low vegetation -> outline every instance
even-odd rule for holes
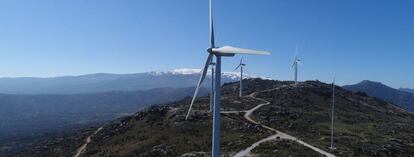
[[[414,154],[414,114],[389,103],[365,95],[350,92],[338,87],[336,94],[335,140],[336,150],[332,151],[328,149],[330,138],[331,85],[315,81],[309,81],[295,87],[289,82],[284,82],[255,79],[245,81],[246,89],[245,94],[257,92],[256,96],[272,103],[259,109],[252,114],[254,119],[262,123],[290,134],[310,144],[339,156],[375,156],[392,157],[396,156],[407,157]],[[209,156],[211,149],[211,130],[212,118],[209,109],[209,100],[207,96],[197,100],[189,120],[184,120],[190,101],[189,99],[163,105],[153,106],[135,114],[104,125],[103,130],[93,137],[92,141],[82,156],[134,156],[151,157],[174,156]],[[244,120],[243,113],[233,113],[231,114],[222,114],[222,138],[221,147],[223,156],[231,156],[260,140],[275,133]],[[319,156],[321,155],[293,141],[277,139],[263,143],[254,149],[252,153],[258,156]],[[224,93],[222,110],[243,111],[251,108],[261,103],[254,99],[247,97],[237,98],[238,84],[234,84],[227,84],[222,88]],[[76,150],[70,152],[51,154],[44,156],[71,156]],[[48,145],[49,150],[62,149],[60,145]],[[71,146],[75,145],[80,146],[78,142],[72,142]]]

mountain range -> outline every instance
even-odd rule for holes
[[[376,97],[381,99],[395,104],[401,106],[401,107],[414,112],[414,94],[409,92],[410,91],[412,90],[408,89],[395,89],[391,87],[385,85],[379,82],[365,80],[361,82],[354,85],[351,85],[343,86],[343,88],[356,92],[361,92],[365,93],[370,96]]]
[[[7,94],[72,94],[95,93],[113,91],[130,91],[145,90],[157,88],[171,87],[172,88],[182,88],[193,87],[198,80],[201,69],[176,69],[169,71],[158,71],[130,74],[109,74],[103,73],[74,76],[68,76],[44,78],[25,77],[11,78],[0,78],[0,93]],[[224,72],[222,78],[223,82],[229,82],[237,80],[240,77],[238,72]],[[210,77],[207,77],[204,86],[209,86]],[[243,75],[248,78],[255,76]]]

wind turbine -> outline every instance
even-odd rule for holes
[[[243,59],[241,58],[239,65],[232,71],[234,71],[238,69],[239,67],[240,69],[240,84],[239,93],[239,97],[242,97],[243,93],[242,94],[243,83],[242,85],[243,75],[243,67],[246,65],[243,63]]]
[[[212,148],[212,157],[220,157],[220,127],[221,117],[220,113],[221,99],[221,57],[231,57],[237,54],[243,54],[266,55],[270,55],[270,52],[252,50],[234,47],[230,46],[216,47],[215,44],[214,32],[213,21],[212,4],[212,0],[209,0],[209,6],[210,28],[210,47],[207,49],[208,55],[207,59],[196,87],[194,95],[187,113],[186,118],[187,120],[191,110],[194,102],[197,95],[199,91],[200,86],[204,80],[209,66],[214,56],[216,57],[215,74],[214,91],[215,89],[214,95],[213,118],[213,125]]]
[[[293,67],[295,71],[294,75],[295,85],[299,84],[298,83],[297,79],[298,71],[298,64],[302,65],[302,64],[299,58],[298,57],[298,48],[296,45],[296,50],[294,60],[292,66]]]
[[[333,138],[334,130],[334,114],[335,98],[335,77],[333,78],[332,89],[332,108],[331,119],[332,117],[331,122],[331,144],[329,148],[332,150],[337,149],[334,146]]]

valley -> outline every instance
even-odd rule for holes
[[[114,119],[130,115],[148,106],[179,100],[192,95],[193,88],[161,88],[143,91],[125,92],[119,91],[99,93],[63,95],[22,95],[4,94],[0,95],[0,149],[0,157],[3,154],[12,154],[28,147],[30,147],[39,140],[49,139],[54,137],[63,135],[103,124]],[[206,95],[206,89],[202,89],[201,95]]]

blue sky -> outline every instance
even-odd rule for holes
[[[66,75],[73,75],[102,72],[111,73],[130,73],[181,68],[201,68],[207,55],[205,49],[209,46],[208,5],[207,0],[90,0],[10,0],[0,2],[0,77],[35,76],[44,77]],[[293,78],[293,72],[290,66],[293,59],[295,46],[299,45],[299,56],[303,63],[299,75],[300,80],[319,80],[329,82],[335,75],[339,84],[351,84],[367,79],[383,82],[394,87],[407,87],[414,88],[414,64],[412,60],[414,56],[414,1],[406,0],[397,1],[381,0],[264,0],[214,0],[214,10],[217,45],[229,45],[271,51],[272,56],[244,56],[248,71],[256,75],[272,77],[277,79],[286,80]],[[230,71],[239,62],[240,56],[225,58],[223,70]]]

